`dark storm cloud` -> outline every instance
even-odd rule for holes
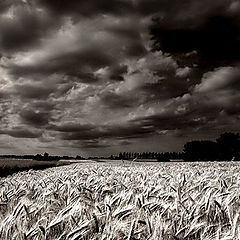
[[[176,54],[186,53],[196,50],[198,53],[197,63],[202,67],[215,66],[221,64],[231,63],[239,60],[240,52],[240,42],[239,37],[240,31],[239,16],[240,10],[239,6],[231,10],[231,1],[215,1],[210,3],[207,1],[201,1],[201,4],[197,1],[184,1],[186,4],[186,10],[183,5],[174,4],[170,5],[170,9],[164,13],[164,17],[155,19],[151,28],[151,32],[154,43],[154,49],[160,49],[165,52]]]
[[[25,128],[17,127],[12,129],[1,131],[0,130],[0,134],[4,134],[8,135],[12,137],[19,138],[37,138],[41,136],[42,134],[42,132],[40,131],[33,131]]]
[[[65,132],[61,134],[61,138],[64,140],[95,140],[100,138],[103,139],[115,138],[120,139],[138,138],[145,137],[149,134],[153,133],[153,128],[152,130],[151,126],[140,125],[137,123],[125,123],[123,124],[115,125],[103,126],[99,126],[91,129],[79,131],[71,131]]]
[[[54,29],[58,26],[60,26],[60,21],[58,22],[54,21],[54,18],[46,13],[38,11],[34,8],[29,9],[24,5],[22,6],[13,6],[13,17],[8,18],[4,17],[0,18],[1,19],[0,26],[0,49],[6,52],[11,52],[27,50],[39,44],[42,38],[50,33],[50,31]]]
[[[71,15],[75,17],[84,16],[93,16],[97,14],[103,13],[108,14],[106,13],[117,14],[125,14],[129,12],[129,10],[132,10],[132,6],[131,1],[121,0],[114,0],[110,2],[107,0],[103,0],[99,1],[93,0],[86,1],[82,0],[59,0],[61,1],[55,0],[50,1],[46,0],[39,0],[37,1],[40,5],[45,7],[53,12],[53,14],[62,15]]]
[[[35,112],[34,110],[30,109],[23,109],[19,114],[20,117],[23,122],[27,124],[40,127],[41,126],[43,126],[47,124],[49,119],[49,113],[47,112]]]

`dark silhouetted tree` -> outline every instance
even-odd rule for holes
[[[49,155],[46,151],[43,156],[43,159],[46,160],[44,161],[49,160]]]
[[[218,146],[216,142],[210,141],[190,141],[192,142],[187,142],[184,146],[184,159],[187,161],[203,161],[216,160],[218,156]]]
[[[223,134],[217,139],[216,139],[219,149],[219,156],[221,160],[240,160],[240,136],[238,133],[236,134],[229,132],[227,132]]]

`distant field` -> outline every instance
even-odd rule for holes
[[[27,239],[32,240],[74,240],[79,239],[134,240],[139,239],[160,240],[228,240],[240,239],[240,230],[239,226],[240,220],[240,163],[236,162],[190,163],[179,162],[175,163],[134,163],[117,161],[112,163],[106,162],[90,162],[36,171],[20,172],[6,178],[0,178],[0,240],[12,239],[19,240]]]
[[[6,176],[10,174],[12,174],[16,172],[21,171],[32,169],[37,170],[41,170],[46,168],[59,166],[69,164],[68,162],[64,161],[44,161],[28,160],[18,159],[20,160],[6,159],[0,159],[0,177]]]

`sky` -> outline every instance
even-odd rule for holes
[[[234,0],[110,0],[50,0],[0,0],[0,154],[33,154],[47,152],[60,155],[98,155],[105,156],[123,151],[141,152],[146,151],[181,151],[185,142],[195,140],[215,139],[224,132],[239,132],[240,126],[240,0]]]

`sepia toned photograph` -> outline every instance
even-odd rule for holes
[[[240,0],[0,0],[0,240],[240,240]]]

